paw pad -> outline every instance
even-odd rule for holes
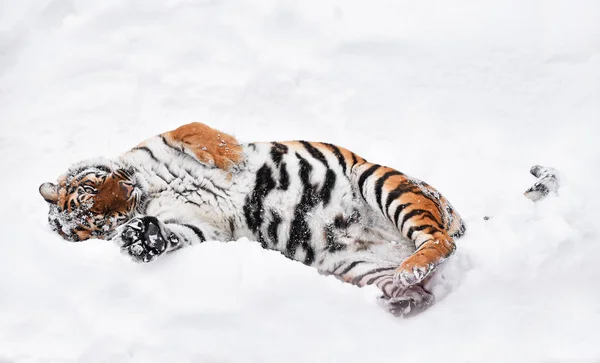
[[[137,262],[149,262],[166,250],[168,243],[162,235],[161,229],[156,218],[152,217],[135,218],[127,224],[121,234],[121,239],[123,240],[122,251],[130,256]],[[169,235],[169,241],[177,238]]]

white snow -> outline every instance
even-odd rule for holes
[[[596,1],[459,1],[338,0],[328,1],[222,0],[6,0],[0,2],[0,225],[3,231],[0,253],[0,361],[5,362],[441,362],[600,362],[600,235],[598,183],[600,160],[600,4]],[[384,312],[375,302],[376,291],[346,285],[248,241],[203,244],[167,256],[147,265],[133,264],[106,242],[67,243],[47,226],[47,206],[36,190],[41,183],[53,180],[74,162],[94,156],[116,156],[147,137],[192,121],[203,121],[245,141],[298,139],[321,140],[343,145],[374,162],[392,166],[435,185],[468,221],[468,231],[455,256],[446,262],[446,284],[435,293],[444,297],[428,313],[403,321]],[[536,180],[527,172],[534,163],[556,167],[562,174],[560,193],[535,205],[521,194]]]

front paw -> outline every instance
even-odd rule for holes
[[[419,283],[433,271],[435,267],[433,263],[430,262],[422,256],[418,255],[413,255],[404,261],[396,271],[394,277],[394,281],[397,285],[406,286],[411,286]]]
[[[172,237],[168,239],[165,237],[160,223],[156,217],[147,216],[146,217],[134,218],[126,224],[120,236],[123,243],[120,249],[132,258],[135,262],[149,262],[153,260],[161,254],[165,252]]]

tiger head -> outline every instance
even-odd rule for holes
[[[59,177],[57,184],[47,182],[41,185],[39,190],[44,199],[50,204],[50,208],[48,220],[52,229],[56,231],[67,240],[75,242],[93,238],[107,239],[115,228],[129,220],[137,209],[141,209],[144,196],[133,169],[120,166],[106,159],[98,159],[77,164],[70,168],[66,174]]]

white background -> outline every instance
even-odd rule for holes
[[[375,1],[111,0],[0,0],[0,332],[0,362],[421,362],[600,362],[600,235],[598,183],[600,171],[600,4],[596,1]],[[46,221],[47,207],[36,190],[42,182],[54,180],[73,162],[95,156],[116,156],[147,137],[196,120],[233,134],[241,141],[302,139],[332,142],[346,147],[371,161],[391,166],[429,182],[445,194],[468,222],[468,233],[459,243],[459,251],[446,265],[450,293],[426,313],[408,321],[394,318],[375,305],[375,291],[343,284],[248,241],[202,244],[145,265],[134,265],[107,242],[67,243],[49,229]],[[535,205],[521,195],[534,181],[527,169],[536,163],[557,167],[563,174],[560,194]]]

